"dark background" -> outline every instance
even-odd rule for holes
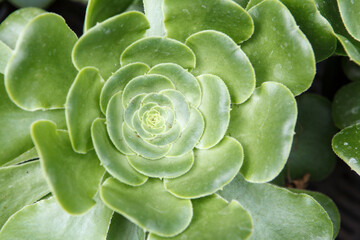
[[[341,225],[340,232],[337,238],[339,240],[360,240],[360,177],[347,166],[342,160],[338,159],[334,172],[326,179],[320,182],[310,182],[308,189],[321,192],[332,198],[337,205],[341,215]],[[335,56],[317,64],[317,73],[313,85],[308,91],[322,95],[332,101],[335,93],[344,85],[350,82],[343,72],[341,65],[342,57]],[[72,2],[68,0],[58,0],[49,6],[46,10],[50,12],[54,12],[64,17],[67,23],[74,32],[79,36],[82,34],[86,5],[78,2]],[[10,14],[18,8],[5,1],[0,4],[0,23]]]

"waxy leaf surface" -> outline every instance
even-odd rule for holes
[[[101,197],[106,205],[123,215],[144,229],[151,232],[164,236],[173,236],[183,231],[190,223],[192,216],[192,206],[191,201],[177,198],[170,194],[164,189],[162,181],[155,179],[150,179],[143,185],[136,187],[129,186],[117,181],[113,178],[108,178],[101,187]]]
[[[18,240],[29,239],[30,235],[32,240],[42,240],[46,239],[59,240],[80,240],[78,239],[94,240],[105,239],[113,212],[109,209],[99,200],[95,206],[85,214],[78,216],[74,216],[69,214],[62,209],[54,198],[40,201],[32,205],[27,206],[13,215],[0,231],[0,239],[5,239]]]
[[[118,214],[114,212],[114,213],[111,219],[111,223],[106,237],[106,240],[145,240],[145,231],[138,226],[119,214]]]
[[[275,239],[279,240],[298,239],[320,239],[327,240],[332,239],[333,233],[332,223],[328,215],[318,202],[311,197],[305,194],[296,194],[284,188],[281,188],[271,184],[266,184],[249,183],[239,174],[231,183],[218,193],[229,201],[236,200],[248,211],[253,221],[253,232],[250,238],[255,240],[260,239]]]
[[[297,114],[297,109],[294,97],[290,91],[286,87],[281,84],[273,82],[266,82],[256,89],[250,99],[246,102],[240,105],[232,105],[231,117],[228,132],[229,135],[235,138],[243,145],[244,151],[244,163],[240,171],[248,181],[255,182],[264,182],[269,181],[276,177],[283,168],[289,155],[293,138]]]
[[[68,212],[72,214],[81,214],[89,210],[95,203],[93,199],[98,189],[104,170],[100,165],[98,158],[93,150],[85,154],[80,154],[73,151],[67,131],[57,130],[56,126],[53,122],[45,120],[36,121],[32,126],[31,131],[32,138],[40,157],[41,164],[47,181],[52,191],[60,205]]]
[[[31,111],[39,109],[44,109],[63,108],[67,93],[76,75],[76,70],[71,60],[71,52],[74,45],[77,40],[76,36],[66,24],[64,19],[58,15],[51,13],[45,13],[34,18],[24,29],[6,69],[5,78],[5,83],[7,91],[12,101],[22,108]]]

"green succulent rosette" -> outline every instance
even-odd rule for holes
[[[146,0],[143,5],[145,12],[135,11],[138,2],[100,1],[89,1],[83,35],[78,39],[59,15],[32,8],[20,9],[4,21],[0,27],[1,50],[0,71],[4,77],[1,87],[0,116],[1,130],[0,170],[1,198],[0,239],[23,239],[25,235],[37,239],[259,239],[264,222],[255,204],[251,204],[252,196],[269,192],[269,207],[280,199],[291,210],[297,205],[316,218],[317,226],[307,221],[299,225],[295,224],[306,217],[301,216],[290,223],[277,227],[278,231],[284,232],[283,239],[295,239],[291,229],[297,228],[302,239],[316,236],[320,239],[333,239],[338,218],[330,219],[330,213],[337,213],[334,206],[325,209],[321,201],[303,193],[293,193],[266,183],[277,177],[283,169],[290,154],[297,115],[295,96],[302,93],[311,85],[315,72],[315,56],[310,42],[298,27],[292,14],[284,4],[276,0],[265,0],[246,10],[234,1]],[[238,195],[226,195],[226,188],[240,187],[247,197],[240,200]],[[270,226],[262,236],[274,237],[274,228]],[[325,203],[332,202],[326,196],[321,196]]]

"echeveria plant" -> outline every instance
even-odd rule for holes
[[[315,74],[315,63],[332,55],[336,47],[336,40],[330,24],[321,15],[314,1],[310,0],[303,4],[296,1],[274,0],[255,1],[207,0],[143,0],[144,13],[132,9],[141,9],[141,3],[131,1],[89,0],[83,34],[78,40],[61,16],[34,8],[21,9],[9,16],[0,27],[1,71],[3,75],[0,92],[0,211],[0,239],[288,239],[333,239],[339,230],[339,217],[335,205],[324,195],[307,191],[291,190],[266,183],[276,178],[286,165],[291,149],[297,116],[297,105],[294,97],[309,89]]]

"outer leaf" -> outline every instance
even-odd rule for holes
[[[123,90],[127,83],[134,78],[143,75],[148,72],[149,68],[146,64],[140,63],[133,63],[135,64],[130,64],[121,68],[110,77],[106,82],[101,92],[100,99],[100,103],[102,112],[105,114],[109,102],[112,96],[118,92]]]
[[[186,40],[186,44],[193,50],[196,56],[196,67],[192,72],[195,76],[206,73],[213,74],[220,77],[224,81],[228,88],[230,93],[232,103],[241,103],[250,97],[255,87],[255,73],[249,60],[242,50],[227,35],[214,31],[201,31],[203,32],[196,33],[192,35]]]
[[[360,65],[360,43],[349,34],[345,27],[342,19],[340,15],[340,11],[338,7],[337,0],[329,0],[325,1],[321,0],[315,0],[318,8],[322,15],[329,21],[332,26],[341,45],[338,45],[337,51],[336,53],[343,55],[349,55],[350,59],[354,61]]]
[[[160,159],[155,160],[151,160],[135,155],[131,156],[127,156],[130,164],[138,171],[150,177],[161,178],[174,178],[182,175],[189,171],[192,166],[193,166],[194,160],[193,152],[192,151],[183,155],[175,157],[164,157]]]
[[[36,201],[50,192],[49,188],[46,182],[41,169],[39,161],[33,161],[22,165],[0,168],[0,213],[1,211],[0,220],[0,229],[9,217],[23,207]]]
[[[32,111],[40,109],[63,108],[68,90],[76,74],[76,70],[73,65],[71,59],[71,51],[77,39],[76,35],[70,29],[66,24],[63,18],[58,15],[50,13],[46,13],[34,18],[25,28],[10,60],[6,69],[5,80],[6,88],[12,101],[22,108]]]
[[[232,0],[237,3],[245,9],[249,1],[250,0]]]
[[[165,190],[161,181],[157,179],[149,179],[147,183],[138,187],[132,187],[121,183],[112,178],[108,178],[101,187],[101,196],[104,202],[111,208],[120,213],[144,229],[151,232],[164,236],[173,236],[183,231],[190,223],[192,216],[192,206],[190,200],[179,199],[173,196]]]
[[[88,212],[80,216],[72,216],[65,212],[58,204],[54,198],[50,198],[25,207],[21,210],[12,216],[4,226],[0,232],[0,239],[6,239],[19,240],[28,239],[30,235],[32,240],[41,240],[45,239],[60,240],[80,240],[78,239],[94,240],[105,239],[110,221],[112,213],[99,199],[96,205]]]
[[[315,58],[310,44],[303,33],[299,29],[294,19],[288,9],[277,0],[265,0],[248,11],[252,17],[255,25],[255,31],[253,36],[249,40],[242,44],[242,48],[250,60],[255,70],[257,83],[258,86],[264,82],[269,81],[275,81],[285,84],[296,96],[309,88],[313,80],[315,73]]]
[[[360,122],[360,82],[353,82],[341,88],[336,94],[333,101],[332,110],[333,119],[336,126],[341,129],[352,125]]]
[[[48,119],[56,122],[59,128],[62,129],[66,128],[65,117],[64,111],[62,110],[39,111],[31,112],[25,111],[17,107],[9,98],[5,90],[4,85],[3,76],[0,74],[0,147],[0,166],[18,162],[16,158],[21,156],[34,147],[30,135],[30,127],[33,122],[40,119]],[[23,160],[28,160],[28,158]]]
[[[1,41],[0,42],[0,73],[3,74],[4,74],[6,66],[13,52],[12,51],[6,44]]]
[[[1,23],[0,28],[0,40],[2,41],[12,49],[14,49],[20,35],[23,31],[26,25],[35,17],[45,12],[44,10],[36,8],[22,8],[12,13]]]
[[[218,195],[211,195],[209,197],[193,200],[194,216],[190,226],[182,233],[177,236],[170,238],[164,238],[151,233],[148,240],[167,240],[165,239],[174,240],[190,240],[227,239],[235,240],[248,239],[252,230],[252,221],[250,216],[247,211],[245,211],[239,203],[235,201],[228,203]]]
[[[102,88],[104,84],[104,81],[101,77],[97,69],[90,67],[81,69],[69,91],[67,98],[65,111],[70,140],[73,148],[76,152],[85,153],[93,148],[90,129],[93,121],[98,117],[102,116],[99,104],[100,94]]]
[[[3,165],[4,166],[9,166],[24,162],[30,160],[34,160],[32,159],[38,158],[38,153],[37,155],[36,148],[34,147],[27,151],[15,158]]]
[[[308,94],[299,96],[297,100],[299,112],[295,131],[296,133],[288,163],[288,173],[292,179],[299,179],[309,172],[310,176],[310,180],[321,180],[327,177],[333,170],[337,159],[331,148],[331,140],[333,136],[337,131],[333,123],[331,116],[331,102],[325,98],[318,95]]]
[[[296,102],[291,92],[281,84],[273,82],[267,82],[255,90],[251,98],[243,104],[239,105],[234,105],[231,114],[231,118],[228,133],[242,143],[245,157],[243,166],[240,171],[248,181],[255,182],[263,182],[270,181],[278,175],[284,166],[289,155],[293,137],[297,113]]]
[[[334,136],[332,141],[332,145],[334,152],[350,166],[356,173],[360,175],[360,158],[359,160],[360,152],[360,124],[358,123],[348,127],[344,129]]]
[[[171,179],[166,179],[164,182],[167,190],[179,198],[197,198],[209,195],[220,189],[231,181],[239,171],[243,161],[243,150],[241,144],[233,138],[229,137],[225,137],[222,141],[212,148],[204,150],[194,150],[195,159],[194,161],[194,165],[188,173],[177,178]]]
[[[104,167],[112,176],[125,183],[134,186],[143,184],[147,179],[147,178],[133,169],[128,162],[126,156],[119,152],[115,147],[109,138],[105,124],[105,120],[100,119],[96,119],[93,123],[91,128],[92,136],[93,141],[96,152],[101,162]]]
[[[18,7],[35,7],[44,8],[50,5],[54,0],[30,0],[32,1],[26,0],[9,0],[11,3]]]
[[[103,78],[106,79],[119,68],[120,64],[119,59],[121,54],[125,48],[135,41],[141,38],[145,35],[145,31],[149,28],[149,24],[144,15],[139,12],[127,12],[113,17],[112,17],[94,27],[83,35],[76,44],[73,50],[73,60],[77,68],[80,69],[87,66],[93,66],[98,68]]]
[[[359,15],[360,9],[360,2],[352,0],[353,1],[343,0],[337,0],[338,5],[343,22],[347,30],[351,35],[353,37],[359,41],[360,41],[360,25],[358,24],[360,20],[360,13]]]
[[[61,206],[67,211],[72,214],[81,214],[89,210],[95,203],[93,199],[98,187],[105,170],[101,167],[94,151],[91,151],[86,154],[79,154],[73,151],[68,135],[66,131],[56,130],[56,126],[52,121],[43,120],[37,122],[32,125],[31,132],[32,137],[40,157],[41,163],[48,183],[53,193]]]
[[[128,220],[119,214],[115,213],[114,214],[111,220],[111,224],[108,231],[106,238],[106,240],[145,240],[145,232],[140,227],[133,223]]]
[[[237,4],[230,0],[224,0],[220,1],[216,0],[209,0],[205,1],[199,0],[184,0],[180,1],[174,0],[164,0],[164,21],[168,37],[176,39],[183,42],[192,34],[204,30],[208,30],[210,29],[222,32],[229,36],[237,43],[239,43],[249,38],[252,34],[254,29],[252,20],[248,13],[241,7]]]
[[[97,24],[98,23],[123,12],[131,5],[134,0],[120,0],[122,1],[116,0],[90,0],[88,3],[86,11],[85,21],[84,26],[84,30],[86,31]]]
[[[333,224],[333,239],[335,239],[338,234],[340,227],[340,214],[338,209],[334,202],[327,196],[321,193],[306,190],[294,189],[288,189],[291,191],[297,193],[304,193],[311,196],[312,197],[322,206],[327,213],[331,220]]]
[[[130,63],[138,62],[142,62],[146,64],[151,67],[161,63],[173,63],[177,64],[186,69],[193,69],[195,66],[195,56],[191,49],[182,43],[175,40],[169,38],[153,37],[149,37],[147,38],[141,39],[128,47],[123,53],[120,60],[122,66],[126,65]]]
[[[348,78],[352,81],[360,81],[360,66],[353,62],[348,59],[343,58],[342,61],[342,67],[344,72],[347,77]]]
[[[253,220],[254,229],[250,239],[275,239],[279,240],[298,239],[322,239],[327,240],[332,239],[332,224],[330,218],[320,204],[311,197],[305,194],[295,194],[286,189],[270,184],[256,184],[247,182],[240,174],[218,194],[229,200],[237,200],[250,214]]]

